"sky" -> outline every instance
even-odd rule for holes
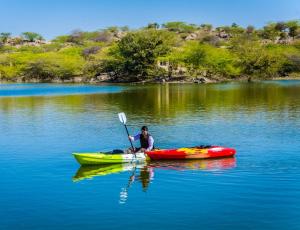
[[[182,21],[196,24],[209,23],[215,26],[230,25],[234,22],[241,26],[253,25],[258,28],[272,21],[280,21],[300,19],[300,0],[122,0],[33,0],[0,0],[0,32],[11,32],[14,37],[26,31],[37,32],[47,39],[52,39],[59,35],[67,34],[74,30],[80,29],[86,31],[93,31],[105,28],[109,26],[128,26],[133,29],[145,26],[150,22],[155,22],[162,23],[172,21]]]

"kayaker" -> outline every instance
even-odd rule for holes
[[[154,141],[153,137],[149,134],[147,126],[143,126],[141,129],[141,132],[137,134],[134,136],[129,136],[129,139],[132,141],[140,140],[140,143],[141,147],[139,148],[135,148],[136,153],[138,151],[139,151],[143,152],[152,150],[154,147]]]

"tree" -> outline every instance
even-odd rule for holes
[[[200,27],[204,30],[210,32],[213,28],[214,27],[210,24],[201,24]]]
[[[285,60],[284,56],[277,53],[273,52],[258,41],[254,40],[250,40],[245,38],[237,38],[232,41],[232,50],[238,58],[238,64],[242,69],[242,73],[249,76],[262,77],[264,78],[269,77],[276,75],[281,68]]]
[[[193,24],[188,24],[184,22],[168,22],[164,24],[163,23],[163,27],[169,30],[170,31],[181,33],[189,33],[194,32],[197,28],[197,26]]]
[[[131,32],[122,38],[115,48],[110,51],[110,55],[114,57],[112,61],[106,63],[109,68],[115,72],[119,72],[124,75],[131,77],[134,79],[145,79],[149,75],[149,71],[153,70],[156,65],[156,61],[157,57],[162,56],[168,53],[171,49],[171,47],[174,42],[174,37],[172,33],[165,31],[163,31],[152,29],[141,31]]]
[[[0,33],[0,40],[2,43],[6,43],[9,37],[10,38],[11,37],[11,33],[7,32],[4,32]]]
[[[275,25],[274,29],[280,32],[284,32],[287,28],[287,26],[285,22],[277,22]]]
[[[236,28],[240,27],[237,25],[239,24],[234,23],[232,23],[231,27]]]
[[[245,32],[243,31],[245,31],[243,27],[241,27],[235,23],[234,22],[230,28],[229,26],[229,32],[231,36],[236,36],[241,34]]]
[[[184,56],[183,60],[186,65],[191,69],[196,70],[194,69],[199,69],[204,64],[206,56],[208,55],[204,47],[198,43],[190,43],[186,48],[185,53],[184,51]]]
[[[282,32],[279,34],[280,40],[284,40],[288,38],[288,37],[287,33],[283,32]]]
[[[234,23],[233,24],[232,26],[225,26],[217,27],[216,29],[218,32],[220,37],[222,35],[220,34],[224,32],[230,37],[234,37],[242,34],[243,32],[244,34],[244,28],[241,27]]]
[[[40,34],[33,32],[23,32],[22,35],[25,39],[31,42],[33,42],[37,40],[43,40],[43,38]]]
[[[286,25],[288,29],[288,35],[293,38],[294,38],[300,34],[300,22],[297,20],[292,20],[294,21],[290,21],[286,22]]]
[[[247,34],[251,34],[254,33],[255,29],[255,27],[251,25],[249,25],[248,27],[247,25],[246,32]]]
[[[206,44],[202,44],[198,42],[192,41],[186,44],[182,49],[178,50],[176,55],[179,59],[177,62],[184,66],[188,69],[190,74],[196,76],[200,76],[203,74],[207,76],[211,74],[216,75],[221,75],[227,77],[235,76],[239,74],[239,68],[234,67],[235,61],[234,56],[227,49],[217,48],[213,46]]]
[[[264,26],[262,32],[261,30],[260,36],[265,39],[269,39],[274,41],[279,35],[281,33],[276,29],[275,28],[276,24],[274,23],[269,23],[268,25]]]
[[[159,24],[155,22],[156,23],[149,23],[147,27],[149,29],[159,29],[160,25]]]
[[[297,26],[293,26],[289,28],[289,37],[290,35],[293,39],[294,38],[300,34],[299,27]]]

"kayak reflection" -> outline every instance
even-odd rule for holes
[[[107,165],[109,164],[101,165],[81,166],[78,170],[76,174],[72,177],[73,182],[77,182],[86,179],[92,179],[93,177],[100,176],[104,176],[112,174],[124,172],[129,171],[133,171],[137,169],[139,169],[146,165],[143,163],[127,163],[123,164],[113,164]]]
[[[213,159],[201,160],[186,160],[184,161],[180,160],[176,161],[172,160],[168,161],[153,161],[146,163],[117,164],[105,165],[85,166],[81,166],[76,173],[73,178],[73,182],[76,182],[87,179],[91,179],[98,176],[105,176],[107,175],[125,172],[131,172],[131,174],[126,185],[122,187],[120,192],[119,203],[122,204],[126,203],[128,196],[128,191],[131,186],[134,182],[140,182],[141,185],[144,192],[146,192],[151,182],[154,178],[154,173],[155,169],[172,170],[198,170],[215,171],[219,171],[228,169],[236,167],[236,160],[233,156],[228,158]]]
[[[180,160],[174,161],[175,160],[165,161],[151,161],[148,166],[149,167],[164,169],[171,170],[202,170],[215,171],[233,168],[236,166],[236,161],[235,157],[229,157],[227,158],[212,159],[208,159],[200,160],[202,159],[194,160],[188,160],[184,161]]]
[[[137,178],[144,183],[143,189],[146,186],[147,182],[143,181],[144,180],[151,177],[148,169],[153,169],[157,168],[169,170],[205,170],[214,171],[228,169],[236,167],[236,160],[233,156],[228,158],[213,159],[201,160],[187,160],[183,161],[181,160],[157,161],[153,161],[142,163],[131,163],[121,164],[101,165],[85,166],[81,166],[73,177],[73,182],[77,182],[81,180],[87,179],[91,179],[97,176],[105,176],[107,175],[140,169],[140,176]]]

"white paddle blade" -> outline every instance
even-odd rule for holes
[[[127,120],[126,117],[125,113],[123,112],[118,114],[120,122],[121,122],[125,125]]]

